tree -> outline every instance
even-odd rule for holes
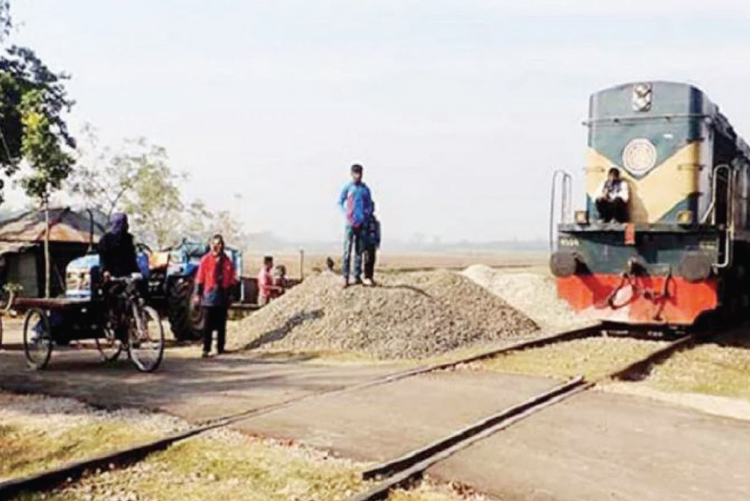
[[[223,233],[227,242],[237,245],[245,240],[242,226],[230,211],[213,211],[200,199],[188,202],[184,201],[180,184],[187,180],[187,176],[177,173],[172,169],[165,149],[151,144],[143,138],[127,141],[119,153],[113,154],[111,149],[100,147],[94,128],[89,125],[81,133],[84,139],[78,151],[78,164],[68,184],[72,193],[88,208],[96,208],[109,215],[115,211],[124,211],[128,213],[133,223],[134,232],[140,240],[161,248],[177,243],[185,238],[192,240],[208,240],[214,233]],[[237,201],[241,200],[241,195],[234,195]]]
[[[125,195],[134,187],[138,166],[136,162],[124,161],[130,155],[122,154],[113,156],[109,148],[100,149],[95,130],[91,125],[87,124],[80,133],[84,138],[83,145],[78,148],[78,156],[76,168],[68,183],[70,192],[81,200],[84,206],[101,211],[109,217],[116,210],[121,207]],[[144,139],[127,142],[129,146],[146,144]],[[135,153],[131,152],[130,157]]]
[[[45,298],[50,296],[50,273],[51,267],[49,249],[49,198],[52,191],[60,189],[63,181],[69,176],[75,159],[64,150],[58,134],[55,130],[54,119],[49,115],[43,90],[34,90],[24,94],[21,105],[21,112],[23,129],[21,150],[23,157],[29,164],[30,172],[22,178],[21,183],[27,195],[39,201],[45,213],[45,234],[44,243],[45,265]]]
[[[134,233],[140,241],[162,248],[177,241],[185,220],[200,217],[208,210],[203,206],[183,203],[180,185],[187,177],[175,172],[170,165],[166,151],[163,147],[150,144],[145,138],[127,140],[122,148],[115,154],[108,148],[100,148],[92,127],[88,126],[82,131],[85,138],[84,145],[79,151],[78,165],[68,183],[70,190],[86,207],[98,209],[109,216],[116,211],[126,212],[129,216]]]
[[[64,83],[69,76],[52,72],[35,54],[31,49],[11,45],[7,46],[7,41],[12,23],[9,11],[9,0],[0,0],[0,94],[0,170],[8,179],[17,173],[26,147],[25,131],[29,130],[27,120],[35,120],[35,117],[44,116],[44,141],[57,143],[58,149],[62,152],[62,145],[72,148],[76,145],[73,137],[69,134],[63,114],[71,109],[73,102],[68,98]],[[3,200],[2,193],[4,182],[0,179],[0,204]],[[43,146],[49,154],[51,146]],[[40,136],[29,141],[40,141]]]
[[[228,244],[230,245],[243,247],[243,243],[246,237],[241,223],[231,211],[224,210],[213,213],[212,221],[212,225],[214,229],[213,233],[221,233]]]
[[[186,177],[174,173],[169,165],[166,150],[162,147],[147,144],[143,139],[138,144],[142,151],[138,153],[118,156],[113,159],[113,164],[117,172],[134,172],[133,177],[126,181],[126,187],[121,196],[123,210],[130,215],[134,230],[143,240],[154,244],[159,248],[164,248],[177,240],[184,207],[181,191],[178,183]]]

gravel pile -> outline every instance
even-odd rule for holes
[[[545,329],[553,329],[570,328],[587,323],[589,320],[573,311],[566,302],[558,298],[554,277],[542,273],[524,272],[494,269],[484,265],[474,265],[464,270],[463,275],[499,297],[513,307],[533,320],[541,327]]]
[[[268,348],[274,350],[337,350],[365,353],[378,358],[422,358],[441,354],[460,347],[485,344],[529,334],[537,329],[536,324],[500,299],[461,275],[446,271],[396,274],[383,276],[378,287],[368,288],[358,286],[342,289],[340,277],[325,273],[311,277],[278,300],[230,328],[230,347],[242,349]]]

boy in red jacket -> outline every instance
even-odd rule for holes
[[[232,261],[224,252],[225,248],[222,236],[217,234],[211,239],[210,252],[201,259],[195,282],[195,294],[194,301],[203,308],[205,323],[203,351],[203,358],[207,358],[210,352],[213,331],[217,332],[217,354],[223,354],[225,346],[227,314],[230,301],[230,289],[237,282]]]

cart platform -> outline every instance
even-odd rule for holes
[[[62,310],[72,308],[80,308],[91,303],[91,299],[65,298],[42,298],[18,297],[13,300],[12,307],[18,310],[26,310],[36,308],[47,310]]]

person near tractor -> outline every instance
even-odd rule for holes
[[[284,289],[276,281],[273,273],[274,265],[273,256],[264,256],[263,264],[259,272],[257,280],[258,284],[258,304],[262,306],[266,305],[273,299],[281,295]]]
[[[210,246],[210,252],[202,258],[196,275],[194,302],[203,309],[205,328],[203,335],[203,358],[208,358],[210,355],[213,333],[216,332],[216,338],[217,354],[222,355],[225,350],[227,314],[230,302],[230,291],[237,281],[232,260],[226,255],[223,237],[218,234],[211,239]]]
[[[609,169],[607,179],[603,182],[599,188],[596,202],[596,207],[601,219],[605,222],[609,222],[613,219],[618,222],[623,223],[628,222],[628,212],[629,190],[627,182],[621,178],[620,171],[614,167]]]
[[[124,308],[118,299],[118,292],[122,289],[111,279],[127,277],[140,272],[137,260],[134,238],[130,233],[127,215],[123,213],[114,213],[110,218],[110,227],[106,234],[100,239],[98,246],[102,291],[111,324],[114,328],[116,337],[124,342],[127,337],[127,328],[119,320]]]
[[[364,256],[364,286],[375,286],[374,276],[377,250],[379,248],[381,239],[380,224],[374,214],[370,218],[366,225],[366,231],[363,258]]]
[[[363,181],[363,166],[356,164],[351,167],[352,180],[343,190],[339,198],[339,204],[345,215],[346,220],[344,249],[342,263],[342,271],[345,288],[351,284],[350,277],[352,270],[352,256],[353,258],[353,278],[355,284],[362,284],[362,256],[365,242],[367,225],[374,211],[374,203],[369,189]]]
[[[114,213],[110,219],[110,229],[101,239],[98,245],[98,250],[100,258],[100,270],[103,279],[107,281],[111,278],[118,278],[130,276],[131,274],[140,272],[137,261],[135,245],[133,236],[129,232],[129,223],[126,213]]]

